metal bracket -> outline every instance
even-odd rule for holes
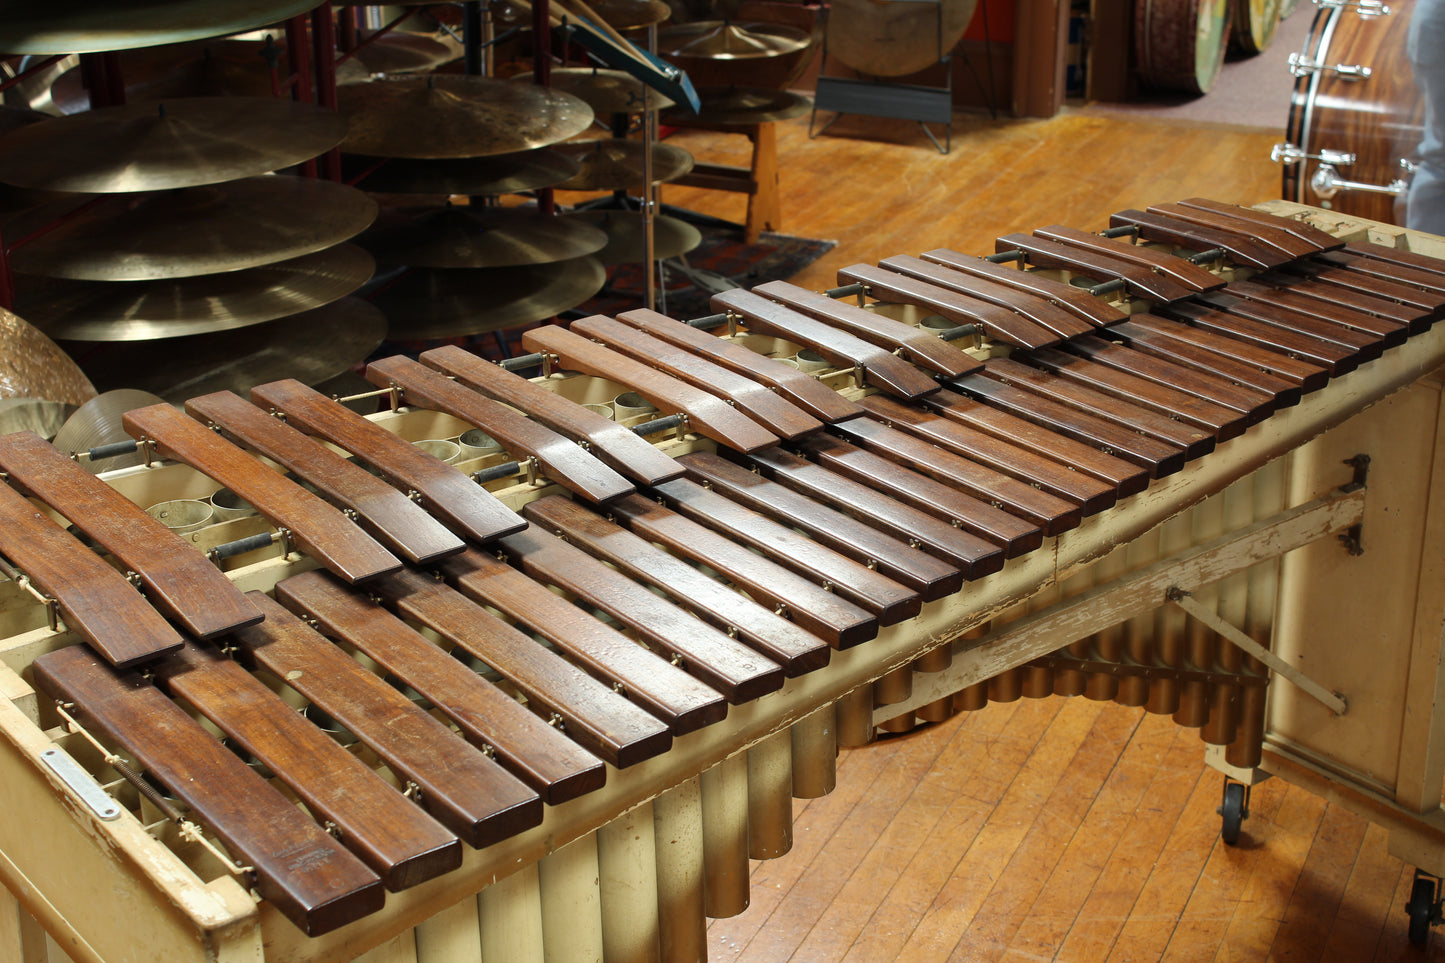
[[[1197,603],[1188,592],[1177,586],[1172,586],[1165,593],[1166,601],[1174,604],[1252,657],[1265,664],[1272,670],[1330,709],[1337,715],[1344,715],[1348,710],[1347,701],[1341,694],[1328,690],[1301,671],[1258,643],[1251,637],[1213,611]]]

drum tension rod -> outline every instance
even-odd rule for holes
[[[1195,601],[1189,592],[1178,586],[1171,586],[1165,593],[1166,600],[1177,606],[1237,647],[1289,681],[1338,715],[1344,715],[1348,710],[1347,700],[1339,693],[1330,691],[1300,670],[1261,645],[1247,634],[1208,608]]]

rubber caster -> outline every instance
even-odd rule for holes
[[[1409,919],[1408,930],[1409,941],[1419,947],[1428,943],[1431,926],[1441,921],[1442,913],[1438,884],[1439,880],[1416,869],[1410,898],[1405,907]]]
[[[1236,845],[1239,839],[1243,820],[1248,817],[1248,786],[1225,779],[1221,804],[1216,810],[1222,819],[1220,837],[1228,845]]]

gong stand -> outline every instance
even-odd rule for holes
[[[917,121],[939,152],[947,155],[951,146],[952,110],[952,86],[951,53],[943,48],[944,26],[941,0],[894,0],[899,3],[928,3],[934,6],[936,14],[937,63],[944,68],[945,87],[896,83],[883,80],[826,76],[829,48],[826,29],[824,33],[822,56],[809,126],[810,139],[822,133],[841,115],[851,114]],[[834,112],[834,116],[815,131],[814,126],[819,110]],[[941,146],[929,126],[930,122],[944,125],[945,139]]]

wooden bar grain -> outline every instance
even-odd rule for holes
[[[390,891],[400,891],[459,867],[463,853],[459,840],[356,757],[310,722],[259,680],[216,649],[189,643],[157,667],[156,678],[165,690],[199,710],[231,740],[290,787],[316,819],[335,824],[343,844],[377,873]]]
[[[827,665],[831,652],[826,642],[707,575],[689,563],[657,547],[627,529],[597,515],[572,500],[551,496],[527,504],[526,515],[533,523],[604,561],[638,582],[649,584],[667,592],[675,604],[690,611],[727,635],[734,636],[780,666],[791,678]]]
[[[636,361],[653,366],[664,373],[720,397],[781,438],[794,439],[822,429],[822,422],[759,382],[633,327],[600,315],[573,321],[571,330],[598,341]]]
[[[148,439],[156,443],[162,456],[186,463],[236,493],[275,525],[287,529],[296,544],[323,565],[349,582],[363,581],[398,569],[402,563],[332,505],[271,469],[169,405],[159,404],[126,412],[121,419],[126,431],[138,439]]]
[[[466,544],[409,498],[373,474],[231,392],[216,392],[186,401],[186,412],[220,429],[223,436],[276,462],[314,487],[327,501],[356,513],[357,523],[397,554],[414,563],[425,563],[462,550]]]
[[[485,846],[537,825],[542,820],[541,796],[391,686],[367,670],[277,602],[258,592],[250,594],[267,615],[264,622],[231,635],[243,658],[275,675],[368,746],[400,780],[416,784],[423,808],[472,847]]]
[[[741,344],[706,332],[646,308],[619,313],[617,319],[657,338],[687,349],[773,389],[822,421],[831,422],[859,415],[860,410],[840,394],[797,368],[773,358],[757,354]]]
[[[256,892],[309,936],[319,936],[381,909],[386,895],[380,878],[145,679],[135,672],[116,673],[82,646],[70,646],[35,658],[32,669],[37,686],[57,701],[73,705],[72,713],[89,729],[136,760],[137,765],[184,803],[193,819],[219,838],[234,858],[254,868]]]
[[[1236,263],[1260,269],[1268,269],[1287,262],[1292,256],[1275,248],[1233,232],[1228,232],[1157,213],[1152,208],[1148,211],[1129,209],[1111,214],[1110,227],[1130,225],[1137,229],[1141,237],[1151,241],[1179,246],[1200,253],[1217,249],[1222,250]]]
[[[457,535],[483,543],[526,527],[523,520],[466,475],[396,435],[293,379],[257,386],[251,390],[252,402],[284,412],[290,425],[331,442],[377,468],[385,478],[418,494],[422,506]]]
[[[662,506],[653,500],[635,495],[610,507],[614,516],[636,534],[666,547],[670,552],[710,568],[755,597],[774,607],[774,612],[783,615],[836,648],[848,648],[874,638],[878,631],[878,620],[859,605],[825,589],[742,544]],[[813,436],[809,445],[821,436]]]
[[[1112,259],[1126,261],[1152,271],[1157,271],[1190,291],[1199,292],[1223,288],[1227,283],[1224,278],[1178,255],[1162,250],[1109,238],[1062,225],[1052,225],[1033,230],[1034,235],[1060,244],[1106,255]]]
[[[887,258],[879,262],[880,267],[984,300],[1018,314],[1063,338],[1078,336],[1098,325],[1123,316],[1117,311],[1083,291],[1071,288],[1065,301],[1057,296],[1063,293],[1048,285],[1056,283],[1044,278],[1030,278],[1025,271],[1016,279],[1006,274],[1013,269],[1003,268],[998,272],[973,274],[927,259],[901,255]],[[987,262],[980,262],[992,268],[1002,268]]]
[[[486,554],[471,551],[442,563],[440,570],[449,582],[470,599],[495,608],[516,624],[548,640],[576,664],[626,695],[628,699],[663,721],[674,735],[693,731],[726,717],[727,703],[722,695],[604,623],[574,604],[505,562]],[[511,550],[523,553],[536,538],[554,538],[530,533]]]
[[[1120,309],[1085,291],[1036,272],[994,263],[982,258],[943,247],[923,252],[921,259],[976,278],[1035,295],[1072,313],[1093,327],[1103,326],[1122,320],[1125,315]],[[992,288],[976,287],[981,296],[987,297]],[[904,261],[889,258],[885,263],[891,267]]]
[[[328,573],[315,570],[287,578],[275,586],[275,598],[294,613],[315,621],[319,632],[354,646],[422,696],[453,721],[472,744],[491,751],[504,767],[540,793],[546,803],[555,805],[602,787],[606,775],[601,761],[522,704],[420,634],[368,596],[350,590]]]
[[[260,620],[262,614],[202,553],[185,544],[165,525],[32,432],[16,432],[0,438],[0,470],[8,474],[10,486],[19,486],[60,514],[140,577],[143,589],[152,604],[195,636],[205,638]]]
[[[506,406],[468,388],[405,356],[396,356],[369,363],[365,376],[374,384],[384,388],[394,384],[402,389],[407,404],[448,413],[485,431],[517,460],[535,459],[545,477],[590,502],[603,503],[635,491],[633,484],[571,440]]]
[[[962,585],[963,573],[961,568],[944,560],[930,556],[858,518],[847,515],[708,452],[695,452],[678,459],[687,467],[692,478],[737,503],[809,534],[813,539],[919,592],[926,602],[955,593]]]
[[[1187,297],[1194,291],[1163,273],[1125,258],[1099,251],[1066,245],[1043,238],[1021,233],[1012,233],[996,239],[995,246],[998,253],[1016,250],[1024,252],[1028,265],[1053,270],[1062,269],[1100,282],[1117,279],[1125,282],[1127,292],[1133,296],[1158,303],[1167,303]]]
[[[525,411],[528,416],[578,442],[585,442],[591,451],[620,473],[642,484],[651,484],[682,476],[682,472],[669,457],[627,428],[543,387],[455,346],[444,346],[423,352],[418,358],[422,363],[456,379],[460,383],[489,397]]]
[[[556,326],[527,330],[522,337],[527,350],[555,355],[563,367],[596,377],[605,378],[626,386],[648,400],[663,414],[686,414],[689,429],[728,447],[743,451],[750,451],[776,444],[778,437],[716,396],[647,366],[578,334]]]
[[[38,590],[55,600],[66,627],[74,631],[113,666],[124,668],[149,661],[179,649],[184,639],[123,576],[8,485],[0,481],[0,553],[27,575]],[[194,551],[177,543],[176,551]]]
[[[654,488],[654,492],[663,499],[664,506],[732,539],[750,546],[784,567],[799,573],[874,614],[882,625],[890,625],[913,617],[921,610],[922,600],[918,593],[814,541],[791,529],[684,478]]]

